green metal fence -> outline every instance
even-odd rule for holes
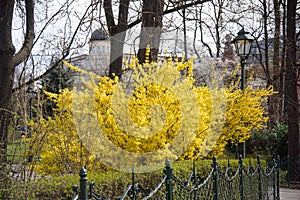
[[[229,160],[227,168],[223,172],[219,167],[216,158],[213,158],[211,170],[207,177],[199,177],[194,163],[193,170],[189,176],[184,181],[174,175],[169,161],[166,159],[166,165],[161,179],[159,183],[157,183],[155,188],[151,190],[138,183],[135,182],[135,174],[133,169],[132,176],[132,183],[126,188],[121,196],[115,197],[105,197],[101,194],[97,194],[94,190],[94,183],[87,183],[87,172],[83,167],[80,172],[80,187],[73,186],[73,190],[75,193],[73,200],[89,200],[87,199],[104,200],[109,199],[122,200],[126,199],[135,200],[139,199],[146,200],[150,199],[163,200],[218,200],[279,200],[279,168],[278,161],[274,159],[272,166],[263,168],[259,157],[257,158],[257,162],[255,167],[252,166],[244,167],[242,158],[240,157],[237,169],[235,171],[231,168]]]
[[[284,187],[299,188],[300,188],[300,157],[297,158],[285,157],[284,158],[280,158],[280,162],[278,163],[281,170],[281,171],[286,172],[285,176],[281,178],[281,183]]]

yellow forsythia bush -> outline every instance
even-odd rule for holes
[[[273,92],[271,88],[265,89],[253,89],[249,87],[242,91],[234,86],[220,88],[220,87],[195,86],[192,72],[193,68],[192,61],[182,62],[165,61],[161,63],[146,63],[140,66],[134,58],[124,64],[129,68],[130,72],[124,75],[121,80],[91,75],[92,80],[85,83],[85,89],[64,90],[59,94],[46,93],[57,105],[55,118],[40,119],[38,123],[31,123],[35,133],[31,141],[33,145],[32,151],[38,152],[38,156],[41,160],[34,163],[37,171],[47,174],[54,173],[66,173],[78,170],[82,165],[90,169],[100,169],[103,164],[118,169],[139,162],[143,167],[151,162],[160,164],[166,157],[174,160],[195,159],[221,155],[226,145],[229,141],[235,144],[243,142],[251,136],[251,131],[261,129],[267,120],[266,114],[262,104]],[[63,62],[70,68],[85,73],[66,62]]]

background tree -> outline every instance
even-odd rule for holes
[[[1,79],[0,94],[0,131],[1,159],[2,163],[5,163],[6,157],[6,149],[7,135],[10,116],[10,106],[9,104],[12,93],[14,77],[15,67],[23,61],[26,60],[31,50],[33,44],[34,34],[34,16],[33,12],[34,8],[34,3],[30,0],[25,2],[26,18],[26,36],[22,48],[16,54],[14,45],[12,41],[11,29],[12,29],[13,12],[15,1],[13,0],[8,0],[0,2],[0,23],[1,27],[0,34],[0,75]]]
[[[268,112],[269,110],[269,116],[270,120],[269,125],[270,128],[279,122],[283,123],[283,115],[284,110],[283,105],[284,107],[283,98],[283,89],[284,91],[283,82],[284,62],[280,62],[281,58],[282,58],[281,54],[284,54],[283,45],[281,38],[281,18],[282,20],[281,13],[281,5],[279,0],[273,0],[274,14],[274,28],[273,43],[274,41],[273,48],[274,48],[273,53],[273,72],[271,77],[271,83],[270,83],[275,89],[275,90],[279,92],[270,97],[268,101],[269,101],[268,105],[269,107]]]
[[[117,23],[115,23],[115,17],[113,13],[113,9],[112,0],[105,0],[103,1],[105,13],[107,25],[109,33],[111,40],[111,51],[110,58],[109,77],[113,78],[113,77],[117,76],[121,77],[122,72],[123,50],[124,42],[126,35],[126,31],[128,27],[128,12],[130,0],[120,0],[119,7],[119,12],[117,20]]]
[[[258,6],[262,8],[259,13],[262,18],[261,22],[261,27],[256,31],[257,39],[256,44],[258,51],[256,56],[258,58],[263,70],[266,82],[266,87],[272,85],[278,93],[269,98],[268,103],[268,115],[270,119],[269,124],[270,129],[278,122],[282,122],[284,109],[283,108],[283,82],[284,62],[280,62],[284,53],[283,48],[282,39],[281,35],[284,35],[281,31],[281,17],[282,13],[280,1],[276,0],[264,0],[260,1]]]
[[[12,170],[12,165],[16,165],[7,155],[8,137],[12,137],[16,132],[16,128],[21,117],[26,116],[20,120],[25,124],[29,115],[24,115],[20,116],[20,112],[15,108],[23,105],[16,105],[15,102],[20,102],[12,97],[15,91],[19,93],[13,96],[25,100],[24,103],[29,102],[26,92],[27,85],[31,84],[43,77],[47,74],[59,64],[61,59],[75,52],[76,48],[82,47],[82,43],[77,40],[80,36],[79,32],[89,30],[84,28],[87,23],[93,21],[87,18],[88,15],[93,16],[93,11],[96,4],[93,2],[85,6],[87,10],[83,10],[83,15],[76,13],[70,21],[70,16],[73,10],[72,6],[74,2],[66,1],[59,5],[54,1],[38,1],[35,5],[33,0],[24,1],[6,0],[0,2],[0,106],[0,188],[0,199],[11,199],[9,195],[15,187],[11,187],[10,183],[18,183],[21,176],[10,177],[8,170]],[[20,169],[27,167],[27,161],[24,157],[17,166],[21,168],[17,171],[24,172]],[[31,180],[32,173],[26,173],[26,182]],[[71,22],[78,21],[77,26],[71,25]],[[24,111],[28,112],[29,105],[24,107]],[[9,154],[13,147],[10,145]],[[50,62],[55,63],[50,66]],[[24,152],[19,153],[24,156]],[[73,45],[76,41],[77,46]],[[36,16],[38,20],[34,20]]]
[[[16,53],[14,45],[12,41],[12,36],[11,32],[12,28],[13,15],[15,0],[4,0],[0,2],[0,68],[0,163],[1,161],[0,168],[1,173],[6,173],[4,169],[6,164],[8,129],[11,117],[11,108],[10,101],[12,96],[12,92],[14,79],[15,67],[23,61],[27,59],[28,55],[29,55],[33,45],[34,35],[34,4],[33,0],[29,0],[25,1],[26,23],[26,36],[21,49]],[[3,185],[5,181],[1,178],[0,181],[0,188],[6,188]],[[2,199],[7,199],[5,193],[2,193]],[[0,177],[4,177],[3,175]]]
[[[71,76],[70,68],[66,69],[63,65],[60,65],[53,70],[45,77],[41,80],[41,84],[42,86],[41,91],[42,95],[41,95],[43,100],[44,98],[43,107],[43,117],[45,118],[50,117],[54,117],[54,109],[57,108],[56,103],[50,100],[44,92],[45,91],[50,92],[55,94],[59,94],[62,90],[66,88],[71,89],[73,88],[73,85],[74,81]]]
[[[122,70],[122,63],[124,42],[125,42],[126,31],[142,22],[142,27],[140,37],[140,45],[141,50],[139,51],[138,56],[141,60],[141,63],[144,58],[140,56],[142,56],[145,51],[146,43],[152,44],[155,46],[159,45],[161,32],[152,32],[155,33],[151,38],[146,34],[145,29],[150,30],[160,30],[162,25],[162,16],[168,14],[173,13],[182,9],[191,7],[211,1],[212,0],[192,0],[186,1],[183,5],[182,1],[175,1],[177,2],[157,0],[153,1],[143,1],[143,6],[139,6],[142,4],[136,4],[140,1],[135,1],[123,0],[117,1],[118,5],[118,17],[115,16],[113,10],[113,5],[111,0],[103,0],[103,8],[105,12],[105,16],[108,29],[110,37],[112,42],[111,44],[110,69],[109,76],[112,78],[117,75],[121,78]],[[131,12],[135,12],[137,17],[132,18],[129,22],[129,8]],[[156,59],[158,51],[156,46],[152,50],[153,54],[152,56]],[[114,21],[117,20],[117,23]]]
[[[299,168],[299,102],[297,88],[298,77],[296,65],[296,13],[297,1],[287,1],[287,40],[286,63],[285,85],[286,91],[285,89],[287,109],[288,139],[288,149],[290,168],[290,176],[293,181],[299,181],[296,173]]]
[[[161,0],[154,0],[150,1],[146,0],[143,0],[142,17],[142,21],[139,46],[138,57],[140,63],[144,63],[146,58],[145,53],[146,55],[146,47],[149,45],[151,49],[150,52],[149,61],[156,61],[158,57],[160,41],[162,30],[163,7],[163,1]]]

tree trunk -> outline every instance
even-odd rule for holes
[[[104,7],[107,24],[110,36],[111,42],[110,62],[109,71],[109,77],[113,79],[116,75],[117,76],[121,79],[122,72],[123,52],[124,42],[126,35],[126,31],[128,27],[128,12],[130,0],[120,0],[119,8],[118,23],[116,24],[114,20],[114,16],[112,8],[112,0],[104,0]]]
[[[280,64],[280,50],[283,48],[280,48],[280,24],[281,26],[280,17],[281,19],[280,12],[280,4],[279,0],[273,0],[274,5],[275,25],[274,40],[274,44],[273,63],[272,84],[274,88],[274,90],[278,92],[277,94],[272,95],[269,99],[268,105],[269,117],[269,128],[271,128],[278,122],[282,122],[283,118],[283,89],[282,84],[283,84],[282,80],[283,72],[282,67]]]
[[[1,1],[0,6],[0,28],[1,26],[0,33],[0,154],[1,164],[6,164],[6,159],[7,141],[9,120],[10,110],[9,103],[12,93],[13,80],[14,76],[13,56],[15,52],[15,49],[12,43],[11,32],[13,11],[14,5],[14,1]]]
[[[288,1],[287,4],[287,46],[286,65],[285,86],[286,92],[287,114],[288,120],[287,118],[288,126],[288,150],[290,166],[289,172],[291,181],[297,181],[297,177],[295,173],[299,168],[295,161],[299,160],[299,104],[297,90],[297,81],[298,75],[297,77],[296,60],[296,37],[295,39],[296,29],[295,25],[296,21],[295,19],[296,13],[296,9],[297,1]]]
[[[150,53],[149,58],[149,62],[156,61],[157,61],[158,57],[160,40],[161,34],[162,25],[163,9],[163,0],[143,0],[142,17],[142,26],[140,35],[140,39],[138,55],[139,63],[144,63],[146,59],[146,54],[145,56],[147,46],[149,45],[151,50]]]
[[[126,35],[127,26],[123,25],[118,25],[113,28],[112,28],[110,40],[111,44],[110,62],[109,73],[109,77],[113,79],[116,75],[117,76],[120,78],[122,77],[122,70],[123,54],[124,42]]]
[[[188,60],[188,56],[187,45],[187,34],[186,19],[187,21],[186,16],[186,10],[185,7],[182,11],[182,18],[183,22],[182,20],[183,26],[184,42],[184,56],[185,60]],[[177,37],[176,39],[178,39]],[[177,53],[176,51],[175,53]],[[184,2],[185,4],[185,1]]]
[[[0,199],[8,199],[6,187],[8,183],[3,177],[8,177],[5,171],[7,162],[7,154],[8,132],[8,128],[12,114],[10,107],[10,102],[12,94],[13,85],[14,79],[15,67],[27,58],[31,51],[33,45],[34,33],[34,5],[33,0],[25,0],[26,20],[26,33],[24,41],[22,47],[19,52],[15,54],[15,48],[12,42],[12,25],[14,6],[15,0],[2,0],[0,3],[0,71],[0,163],[0,173],[5,173],[5,175],[0,174],[0,189],[4,190],[0,192],[1,196]]]
[[[0,6],[0,69],[0,163],[0,199],[8,199],[8,193],[6,189],[9,188],[6,177],[7,175],[7,153],[8,133],[8,129],[11,117],[10,105],[9,104],[12,94],[13,81],[14,75],[13,56],[15,52],[15,49],[12,43],[11,34],[12,17],[13,13],[14,1],[1,1]]]
[[[284,81],[285,77],[286,65],[286,28],[286,12],[287,14],[286,5],[286,0],[282,0],[281,3],[283,12],[282,13],[282,19],[285,19],[283,20],[282,21],[282,38],[284,38],[282,44],[281,64],[282,74],[280,78],[281,85],[283,93],[283,116],[282,120],[284,124],[287,124],[287,114],[285,111],[287,110],[286,106],[285,95],[286,97],[285,90],[285,85]]]
[[[182,9],[201,4],[212,0],[199,0],[177,6],[168,10],[163,11],[163,0],[143,0],[143,10],[142,19],[138,19],[130,24],[127,23],[128,13],[129,4],[130,0],[120,0],[119,9],[118,24],[116,25],[114,21],[115,18],[112,9],[112,0],[104,0],[103,2],[106,19],[109,32],[111,39],[111,61],[109,75],[113,79],[115,75],[121,77],[122,70],[123,48],[127,29],[131,28],[141,22],[142,22],[142,28],[140,36],[140,46],[138,54],[138,58],[142,64],[145,60],[145,52],[147,45],[151,45],[151,50],[150,61],[157,60],[161,33],[162,23],[162,18],[164,14],[169,14],[178,11]]]

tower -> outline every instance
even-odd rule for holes
[[[97,29],[92,34],[89,43],[89,53],[86,58],[84,66],[85,70],[95,73],[95,74],[103,76],[108,75],[109,64],[110,56],[110,41],[106,34],[101,30]]]

